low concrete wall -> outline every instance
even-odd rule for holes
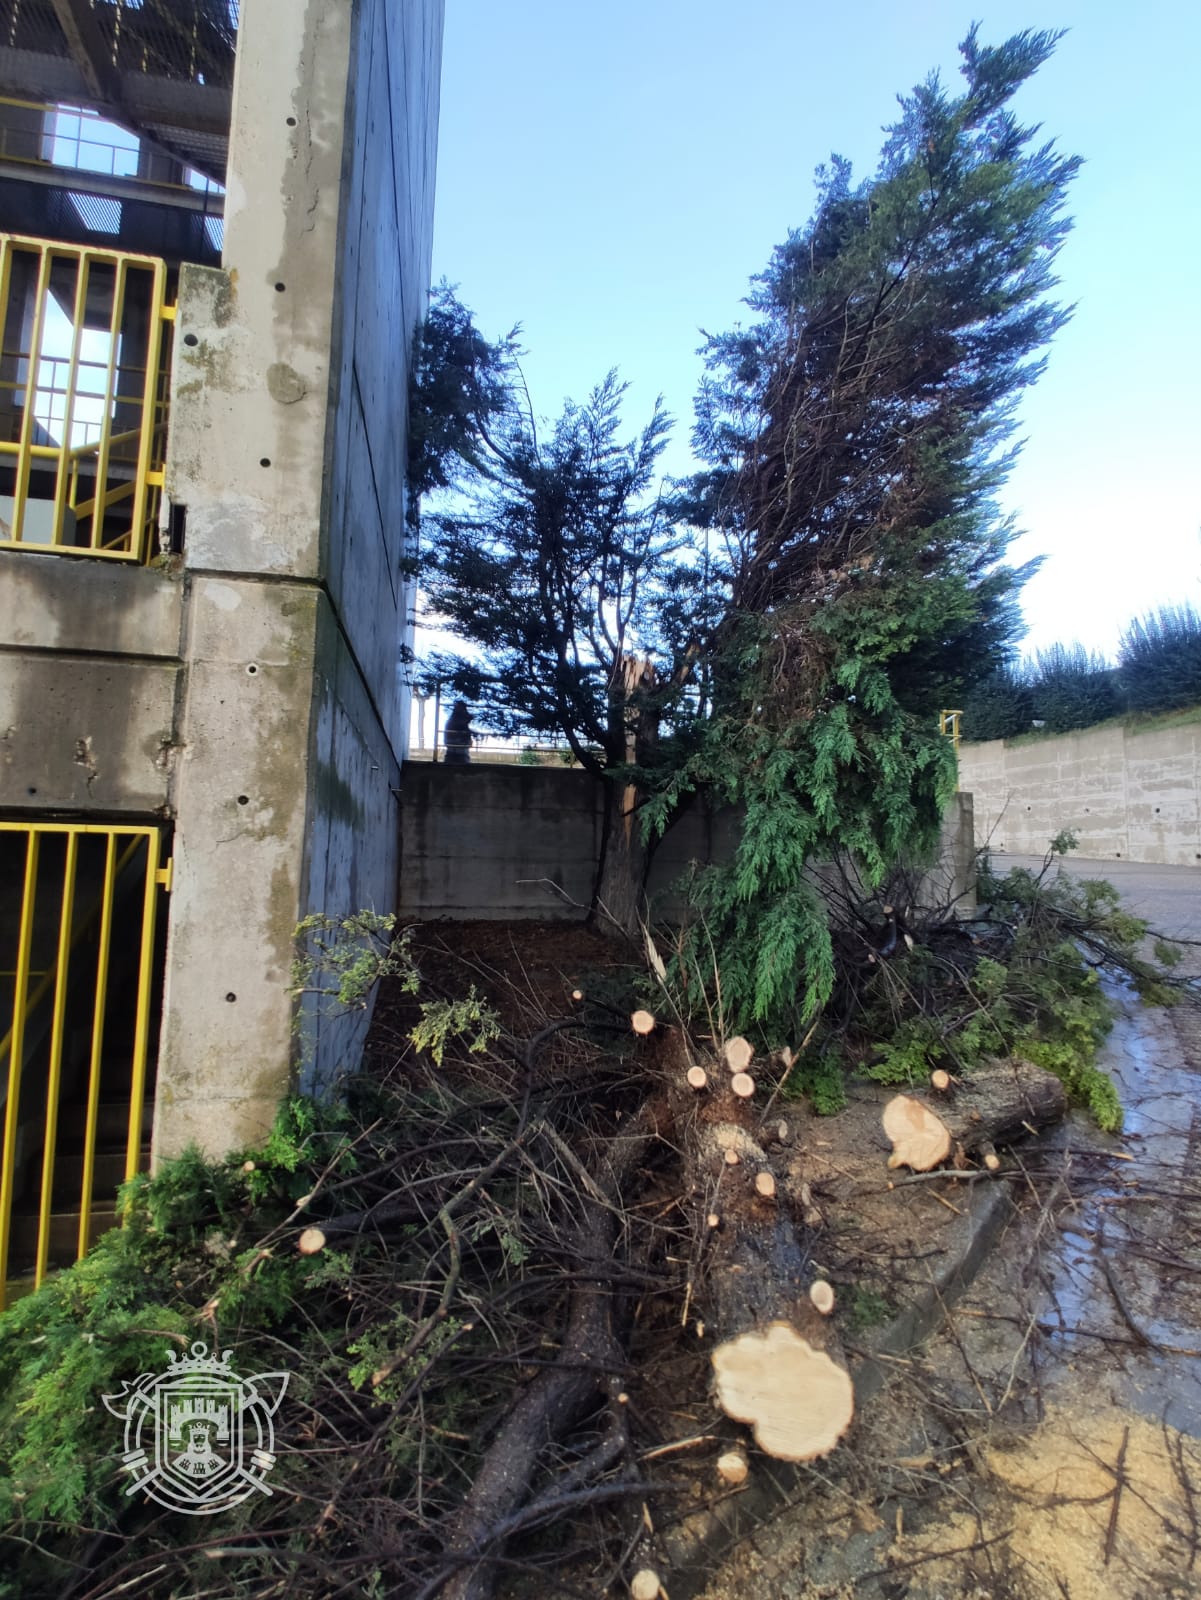
[[[582,770],[475,764],[460,767],[408,762],[402,771],[400,912],[409,917],[494,920],[574,918],[589,904],[602,833],[603,786]],[[728,859],[735,844],[737,821],[734,811],[713,813],[697,806],[687,808],[656,850],[648,888],[658,913],[669,918],[683,912],[682,902],[671,891],[691,863]],[[973,879],[972,796],[963,792],[949,809],[937,865],[926,875],[927,892],[955,899],[970,909]]]
[[[1018,854],[1043,854],[1051,838],[1066,827],[1077,833],[1079,856],[1094,859],[1123,859],[1158,864],[1195,866],[1201,857],[1201,723],[1162,729],[1134,730],[1112,726],[1023,742],[994,741],[960,746],[960,780],[975,795],[976,843]]]

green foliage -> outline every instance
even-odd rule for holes
[[[684,649],[675,619],[683,596],[697,587],[693,569],[677,560],[689,539],[676,527],[674,503],[654,486],[670,423],[660,404],[636,439],[620,439],[623,386],[612,371],[581,404],[569,403],[548,434],[537,429],[518,373],[510,363],[504,406],[480,424],[463,459],[459,494],[443,495],[424,513],[424,588],[434,612],[483,653],[488,671],[463,661],[456,664],[457,682],[474,673],[472,695],[483,723],[498,730],[565,737],[575,758],[595,772],[626,762],[626,699],[622,670],[628,654],[654,647],[670,655]]]
[[[972,923],[954,923],[935,910],[924,929],[911,910],[912,944],[898,941],[886,960],[876,954],[865,964],[863,949],[882,946],[866,906],[834,926],[835,981],[833,1001],[815,1026],[812,1049],[800,1056],[787,1081],[785,1094],[810,1093],[819,1111],[836,1102],[842,1077],[855,1070],[884,1085],[923,1083],[936,1066],[966,1075],[987,1062],[1013,1055],[1026,1057],[1061,1077],[1073,1102],[1084,1105],[1106,1132],[1121,1129],[1122,1112],[1114,1086],[1096,1064],[1098,1051],[1111,1026],[1117,1005],[1101,974],[1129,981],[1149,1004],[1173,1003],[1180,993],[1169,976],[1179,950],[1160,940],[1156,963],[1145,956],[1146,924],[1126,911],[1113,884],[1058,872],[1055,865],[1076,843],[1068,830],[1051,841],[1046,864],[1038,873],[1019,868],[999,877],[983,862],[978,879],[979,916]]]
[[[888,1321],[894,1312],[889,1300],[878,1292],[856,1284],[851,1291],[847,1312],[847,1324],[852,1334],[858,1334]]]
[[[835,1052],[820,1051],[812,1055],[805,1054],[795,1063],[784,1084],[783,1097],[788,1100],[795,1100],[807,1095],[816,1114],[820,1116],[832,1116],[844,1109],[847,1103],[846,1080],[843,1063]]]
[[[897,859],[933,847],[943,808],[955,787],[955,766],[949,743],[897,706],[882,675],[855,661],[844,675],[860,692],[779,733],[757,722],[715,721],[673,780],[644,809],[646,827],[664,828],[683,791],[697,788],[745,810],[733,862],[699,869],[687,890],[699,913],[686,932],[683,960],[704,992],[712,1006],[720,989],[726,1025],[733,1031],[751,1032],[773,1045],[797,1037],[828,1002],[836,975],[827,908],[810,875],[811,863],[843,855],[854,859],[867,883],[879,882]],[[762,669],[761,657],[747,649],[743,659],[747,673]]]
[[[1117,714],[1121,706],[1115,674],[1103,657],[1089,652],[1079,645],[1057,645],[1037,653],[1026,675],[1034,718],[1043,722],[1048,732],[1059,733],[1086,728]]]
[[[962,736],[966,741],[978,742],[1010,738],[1029,730],[1034,716],[1033,704],[1029,685],[1023,674],[1011,664],[1006,664],[971,686],[963,700]]]
[[[417,992],[418,976],[410,956],[411,930],[396,931],[396,916],[362,910],[342,917],[313,913],[302,920],[295,929],[294,938],[301,947],[293,962],[291,980],[292,993],[314,992],[333,998],[340,1006],[355,1009],[365,1007],[374,987],[383,977],[398,976],[406,993]]]
[[[213,1164],[193,1149],[162,1165],[155,1177],[139,1175],[123,1189],[124,1227],[107,1232],[84,1260],[55,1275],[0,1317],[0,1520],[11,1530],[52,1522],[75,1528],[114,1525],[123,1505],[123,1480],[119,1470],[120,1426],[100,1404],[103,1394],[120,1394],[123,1382],[164,1366],[166,1351],[212,1334],[201,1314],[204,1305],[219,1304],[225,1330],[269,1330],[289,1319],[306,1294],[318,1262],[293,1253],[262,1254],[260,1235],[289,1213],[301,1161],[324,1164],[332,1147],[344,1147],[345,1139],[329,1130],[330,1111],[301,1100],[287,1105],[265,1147]],[[315,1174],[311,1164],[301,1180],[310,1188]]]
[[[1023,576],[1000,565],[1012,531],[997,515],[994,496],[1012,460],[1006,449],[1016,395],[1042,370],[1041,351],[1067,315],[1051,301],[1052,265],[1069,227],[1061,208],[1077,166],[1016,122],[1008,101],[1054,49],[1055,35],[1023,32],[995,49],[980,45],[975,28],[961,46],[966,92],[952,98],[934,76],[905,98],[874,177],[856,186],[843,160],[820,172],[814,216],[776,250],[749,297],[754,322],[708,340],[694,439],[706,469],[693,482],[693,515],[731,550],[730,607],[711,644],[708,712],[645,815],[652,834],[664,827],[680,794],[694,789],[745,812],[735,862],[697,875],[693,894],[716,952],[724,1009],[733,1022],[778,1043],[821,1012],[835,985],[831,929],[807,874],[812,863],[847,859],[872,887],[901,859],[929,849],[953,785],[952,754],[937,734],[937,712],[1005,660],[1016,623],[1014,598]]]
[[[484,1052],[492,1041],[500,1037],[501,1030],[498,1014],[483,1002],[472,984],[466,997],[454,1000],[444,1000],[422,1003],[420,1018],[411,1031],[411,1040],[418,1049],[428,1051],[436,1066],[442,1067],[448,1040],[459,1038],[466,1040],[468,1050],[476,1054]]]
[[[432,294],[429,312],[419,329],[410,369],[408,460],[411,517],[416,518],[422,496],[453,486],[465,471],[485,470],[487,434],[510,410],[519,348],[517,327],[495,344],[484,339],[476,329],[470,311],[458,300],[453,287],[443,280]]]
[[[1053,1073],[1062,1080],[1073,1102],[1085,1106],[1103,1131],[1113,1133],[1121,1132],[1123,1120],[1122,1109],[1114,1083],[1092,1063],[1091,1057],[1096,1045],[1086,1036],[1075,1041],[1069,1037],[1056,1040],[1028,1037],[1019,1040],[1019,1052],[1034,1063]]]
[[[1201,702],[1201,617],[1195,607],[1187,603],[1176,606],[1166,606],[1131,622],[1123,636],[1119,651],[1118,674],[1127,706],[1134,711],[1161,711]]]

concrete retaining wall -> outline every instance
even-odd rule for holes
[[[603,786],[584,771],[477,764],[461,767],[411,763],[404,767],[401,802],[402,815],[401,912],[410,917],[459,919],[575,919],[589,903],[602,834]],[[692,863],[728,859],[736,841],[737,817],[731,810],[714,814],[697,806],[687,809],[656,851],[649,886],[657,913],[669,917],[680,914],[683,904],[671,891]],[[927,875],[928,891],[970,905],[973,854],[971,795],[959,794],[948,814],[938,863]]]
[[[975,796],[976,844],[1021,854],[1045,852],[1049,840],[1066,827],[1076,832],[1080,857],[1194,866],[1201,860],[1201,722],[1183,726],[1139,731],[1112,726],[1023,742],[994,741],[960,746],[960,783]]]

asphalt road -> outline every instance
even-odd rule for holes
[[[1058,869],[1085,878],[1106,878],[1117,887],[1131,913],[1146,920],[1155,932],[1170,937],[1201,940],[1201,867],[1152,865],[1121,860],[1087,860],[1068,855]],[[1036,870],[1042,865],[1041,858],[993,851],[994,870],[1003,871],[1012,865]],[[1186,970],[1201,971],[1201,950],[1187,959]]]

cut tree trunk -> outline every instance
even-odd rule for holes
[[[712,1361],[719,1404],[732,1419],[749,1424],[759,1448],[781,1460],[806,1461],[825,1454],[837,1444],[853,1417],[852,1383],[835,1332],[811,1301],[813,1232],[804,1222],[800,1196],[791,1193],[786,1173],[774,1171],[756,1132],[752,1104],[735,1096],[726,1073],[710,1071],[715,1091],[701,1119],[685,1082],[691,1059],[686,1041],[677,1029],[662,1029],[661,1054],[685,1156],[684,1189],[691,1198],[709,1242],[703,1281],[694,1287],[694,1301],[703,1310],[705,1334],[717,1336]]]
[[[713,1208],[720,1217],[720,1228],[712,1234],[706,1281],[699,1295],[707,1313],[707,1326],[719,1336],[712,1358],[719,1402],[732,1419],[749,1424],[758,1447],[781,1460],[808,1461],[830,1452],[848,1428],[854,1412],[851,1380],[831,1325],[819,1314],[808,1293],[815,1274],[810,1262],[811,1235],[789,1204],[782,1204],[784,1185],[778,1182],[770,1195],[759,1179],[772,1176],[764,1150],[748,1130],[734,1122],[718,1122],[698,1129],[690,1154],[698,1179],[710,1194],[721,1178]],[[736,1147],[740,1159],[737,1168],[726,1165],[725,1151]]]
[[[600,858],[590,911],[599,928],[636,936],[642,914],[650,854],[643,840],[637,812],[642,796],[634,784],[622,784],[608,777]],[[658,715],[645,698],[657,683],[656,670],[649,659],[630,653],[617,656],[610,685],[609,734],[606,759],[610,766],[624,762],[628,767],[649,762],[658,737]]]
[[[944,1160],[959,1161],[979,1151],[984,1158],[995,1154],[992,1147],[1061,1120],[1067,1109],[1066,1091],[1059,1078],[1025,1060],[1017,1057],[984,1065],[947,1092],[938,1094],[935,1105],[916,1095],[898,1095],[885,1107],[884,1124],[894,1147],[889,1166],[908,1165],[916,1171],[930,1171]]]

